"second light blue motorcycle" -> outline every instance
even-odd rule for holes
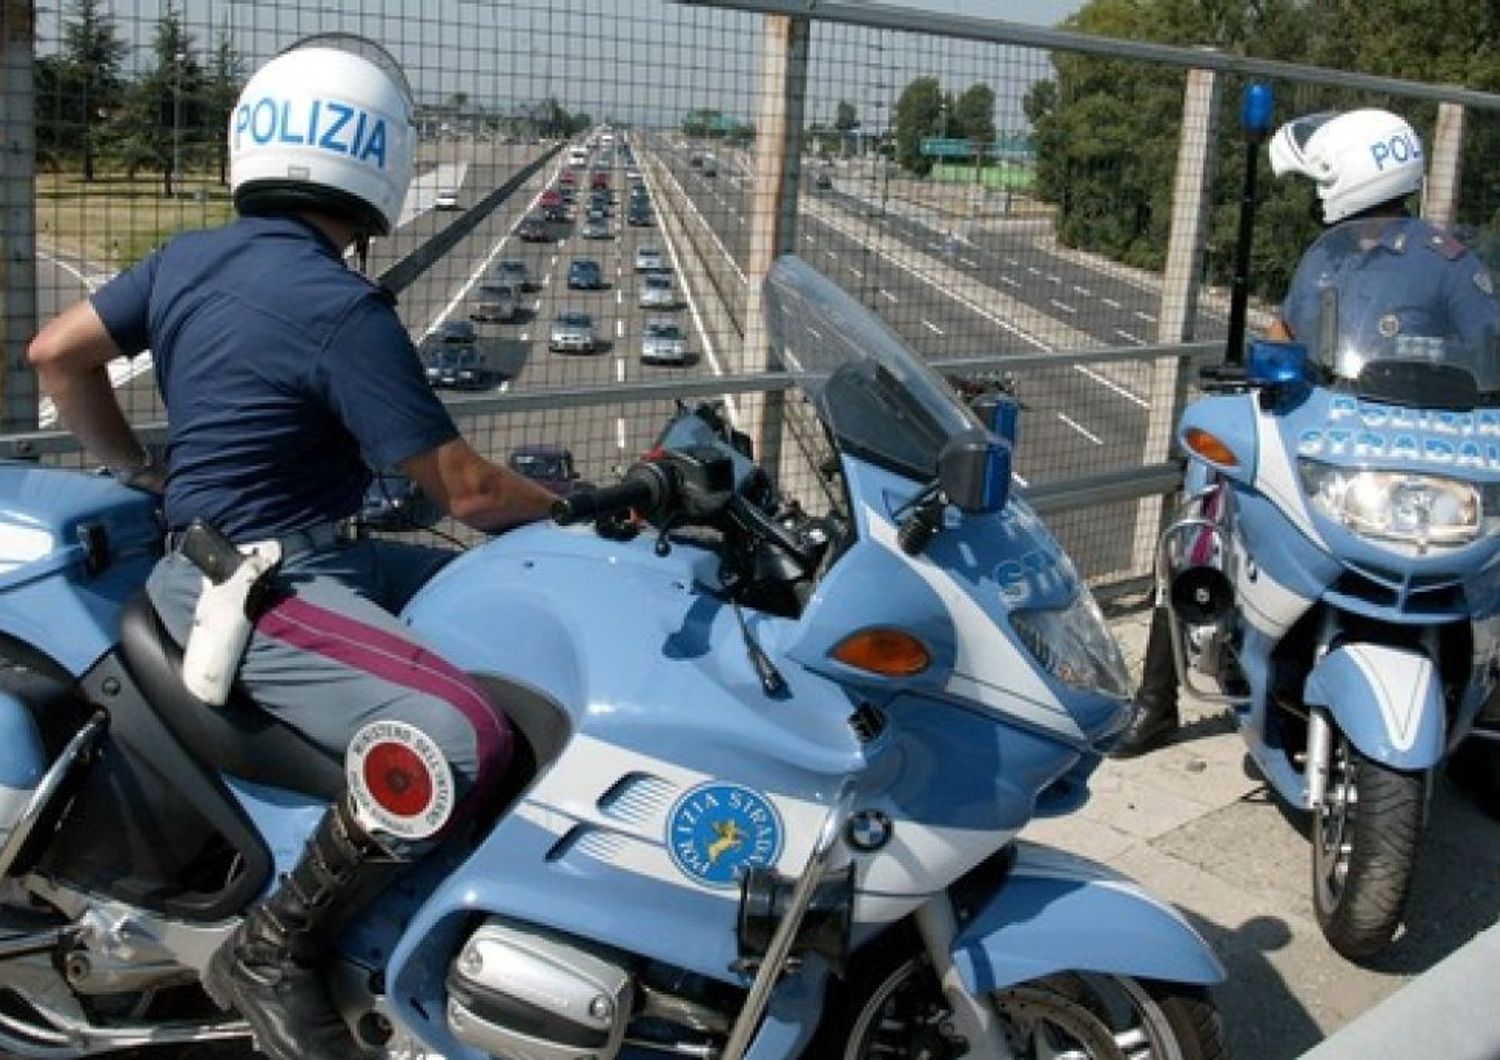
[[[1473,348],[1430,315],[1372,297],[1341,306],[1330,289],[1312,345],[1254,343],[1244,372],[1219,372],[1182,417],[1179,438],[1189,460],[1184,511],[1163,535],[1158,557],[1159,591],[1173,609],[1172,640],[1180,680],[1198,698],[1230,704],[1257,768],[1284,802],[1312,814],[1312,889],[1317,919],[1333,947],[1352,959],[1368,958],[1388,946],[1400,925],[1427,812],[1432,771],[1465,740],[1482,738],[1500,721],[1491,702],[1500,661],[1500,412],[1494,350]]]

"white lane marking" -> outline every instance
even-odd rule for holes
[[[617,319],[616,326],[617,338],[623,338],[624,334],[624,329],[625,323],[623,319]]]
[[[864,272],[851,265],[852,266],[848,266],[849,271],[857,277],[862,278],[864,277]]]
[[[519,337],[520,341],[524,342],[529,340],[529,332],[523,331]]]
[[[617,447],[623,451],[627,446],[625,423],[623,417],[617,417]]]
[[[551,266],[555,266],[559,260],[558,255],[551,255],[551,260],[550,262]]]
[[[882,287],[879,291],[880,295],[886,298],[893,303],[897,302],[898,300],[897,296]]]
[[[37,257],[49,261],[59,268],[73,276],[92,294],[102,283],[112,278],[113,274],[93,274],[87,275],[71,264],[44,251],[37,250]]]
[[[1149,402],[1127,389],[1084,366],[1075,364],[1074,369],[1094,381],[1143,408],[1149,408]]]
[[[966,257],[962,257],[958,260],[963,264],[973,268],[979,268],[979,263],[973,259]]]
[[[1115,329],[1114,333],[1136,345],[1145,345],[1146,341],[1123,329]]]
[[[934,240],[933,241],[929,241],[927,245],[929,249],[942,249],[942,244]]]
[[[1051,282],[1055,284],[1061,285],[1062,281],[1059,275],[1052,274],[1048,274],[1047,279]]]
[[[625,379],[625,364],[623,358],[617,357],[616,361],[617,371],[617,381],[623,383]]]
[[[1001,282],[1015,288],[1020,288],[1021,286],[1020,282],[1008,276],[1001,275],[999,278]]]
[[[541,281],[540,287],[545,288],[549,285],[551,274],[549,273],[544,275]]]
[[[1013,471],[1011,477],[1023,488],[1029,488],[1029,481],[1019,474]]]
[[[1122,308],[1122,304],[1114,298],[1105,297],[1101,299],[1104,303],[1112,308],[1118,309]]]
[[[1009,265],[1013,266],[1017,266],[1020,264],[1018,260],[1009,256],[1006,260]]]
[[[1085,297],[1092,297],[1093,292],[1089,289],[1077,284],[1072,284],[1072,290]]]
[[[1027,271],[1034,275],[1040,275],[1040,269],[1036,267],[1032,266],[1027,266]]]
[[[1050,304],[1054,305],[1061,310],[1070,314],[1076,314],[1077,310],[1073,307],[1054,298],[1049,300]]]
[[[1142,320],[1148,322],[1155,322],[1157,318],[1153,315],[1139,311],[1135,311],[1133,315]]]
[[[825,249],[824,252],[825,256],[831,259],[835,259],[836,261],[837,255],[833,251]]]
[[[944,331],[935,324],[927,319],[923,318],[921,323],[934,333],[940,336],[944,334]]]
[[[617,288],[616,292],[617,300],[617,304],[623,304],[623,289]]]
[[[1103,445],[1103,440],[1085,428],[1062,412],[1057,412],[1056,415],[1059,420],[1079,433],[1096,445]]]

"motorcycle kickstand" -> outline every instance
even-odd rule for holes
[[[1015,1060],[1015,1055],[1007,1039],[997,1011],[984,996],[975,996],[966,987],[951,955],[951,947],[957,932],[957,923],[949,896],[940,892],[922,905],[915,914],[916,924],[952,1013],[955,1034],[966,1042],[965,1060]]]

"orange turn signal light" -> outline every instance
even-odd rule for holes
[[[1184,432],[1184,442],[1195,454],[1212,463],[1226,467],[1237,467],[1239,462],[1231,449],[1215,435],[1200,428],[1190,428]]]
[[[832,657],[850,666],[887,677],[907,677],[916,675],[927,669],[931,662],[930,654],[923,643],[913,635],[902,630],[889,628],[874,628],[855,633],[839,643],[832,652]]]

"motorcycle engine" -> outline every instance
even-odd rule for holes
[[[618,1054],[634,1002],[634,982],[623,968],[557,935],[532,926],[492,918],[484,922],[466,941],[450,969],[447,980],[449,1029],[457,1039],[483,1052],[516,1060],[610,1060]]]

